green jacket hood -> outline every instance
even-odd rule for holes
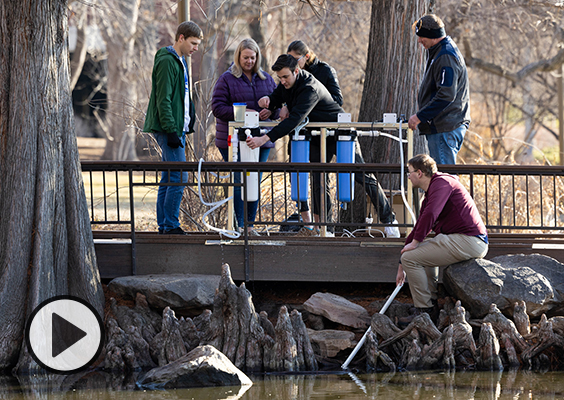
[[[160,48],[155,55],[152,76],[151,93],[147,110],[143,131],[151,133],[169,133],[176,132],[180,137],[184,127],[184,100],[185,90],[184,69],[180,60],[176,55],[171,52],[172,46]],[[190,121],[188,133],[193,132],[193,128],[195,121],[195,108],[190,93],[189,100],[189,109]]]

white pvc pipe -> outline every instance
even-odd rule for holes
[[[371,330],[370,326],[361,339],[341,367],[342,369],[346,369],[354,357],[358,352],[364,343],[368,334]],[[379,314],[384,314],[387,309],[401,288],[402,288],[403,284],[399,284],[401,285],[397,285],[395,289],[379,312]]]

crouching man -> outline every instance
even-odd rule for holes
[[[396,279],[397,285],[402,284],[407,276],[412,297],[417,310],[416,315],[425,312],[431,315],[438,311],[436,304],[439,267],[475,258],[482,258],[487,254],[488,248],[487,231],[473,200],[456,176],[438,172],[436,162],[429,155],[417,155],[408,161],[408,177],[415,188],[420,188],[426,193],[420,211],[420,215],[401,252],[401,258]],[[425,239],[432,229],[436,236]]]

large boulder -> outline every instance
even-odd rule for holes
[[[187,275],[178,274],[174,275],[145,275],[114,278],[107,287],[120,296],[135,298],[137,293],[142,293],[151,307],[161,310],[168,306],[180,315],[195,316],[199,315],[203,310],[212,308],[216,289],[219,285],[220,275]]]
[[[355,340],[355,335],[353,332],[340,330],[325,330],[317,331],[309,329],[307,331],[315,353],[324,358],[335,358],[341,351],[354,348],[356,344]]]
[[[334,294],[318,292],[312,295],[303,305],[304,309],[310,313],[323,316],[332,321],[349,327],[367,329],[370,323],[370,317],[368,311],[361,306],[351,302],[343,297]]]
[[[453,264],[445,268],[443,275],[443,283],[450,295],[461,300],[463,305],[473,318],[483,318],[488,312],[491,304],[495,303],[502,312],[507,315],[512,315],[515,302],[520,301],[525,301],[528,313],[532,316],[539,316],[547,311],[553,306],[551,302],[554,296],[554,292],[551,284],[547,278],[528,267],[509,268],[488,260],[480,259],[474,259]]]
[[[494,257],[491,261],[499,264],[505,268],[509,268],[514,269],[523,267],[527,267],[544,276],[550,283],[554,292],[554,297],[549,302],[553,306],[548,314],[561,314],[564,310],[564,265],[557,260],[548,256],[539,254],[531,254],[529,255],[519,254]]]
[[[209,344],[205,346],[200,346],[191,351],[184,356],[166,365],[152,369],[136,383],[140,388],[147,389],[170,389],[200,387],[217,386],[239,386],[252,385],[252,381],[241,371],[222,353]]]

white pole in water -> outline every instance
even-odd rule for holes
[[[368,334],[371,330],[370,326],[361,339],[341,367],[342,369],[346,369],[354,357],[360,349],[364,343]],[[382,308],[379,312],[379,314],[384,314],[387,309],[401,288],[402,288],[403,284],[399,284],[401,285],[397,285],[395,289]]]

